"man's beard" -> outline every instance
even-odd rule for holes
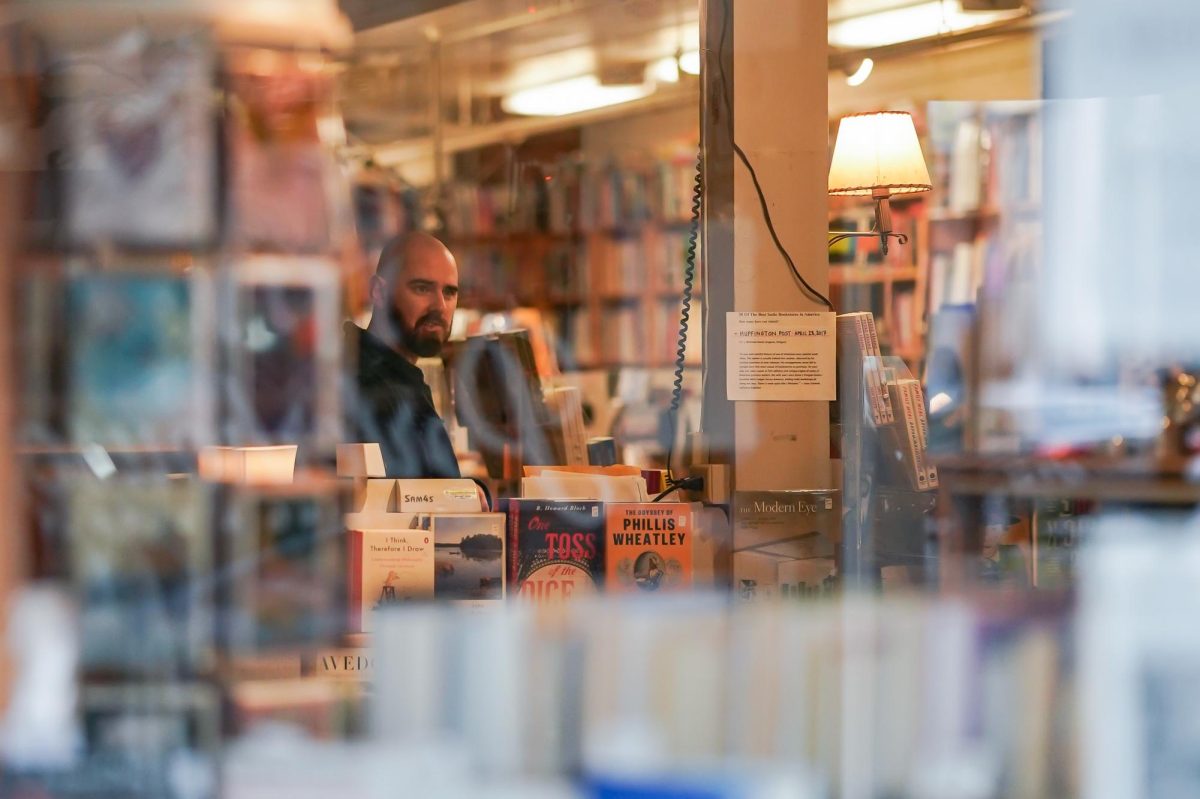
[[[419,357],[435,357],[439,355],[443,345],[448,337],[448,329],[445,325],[445,321],[439,314],[431,312],[419,318],[413,326],[408,326],[396,311],[392,310],[390,314],[394,325],[400,336],[402,346],[408,351]],[[428,321],[439,325],[436,331],[431,333],[421,333],[420,328]]]

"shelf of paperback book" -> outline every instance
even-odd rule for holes
[[[969,496],[1002,495],[1020,498],[1068,498],[1120,502],[1140,502],[1175,505],[1200,504],[1200,480],[1193,479],[1177,464],[1165,463],[1153,458],[1086,458],[1054,459],[1025,456],[985,455],[942,455],[933,457],[945,494]]]
[[[873,284],[887,282],[909,282],[918,280],[919,275],[917,267],[873,267],[831,266],[829,270],[829,282],[834,285],[865,284]]]

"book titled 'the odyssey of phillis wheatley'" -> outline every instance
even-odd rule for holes
[[[604,506],[602,502],[588,501],[516,499],[509,502],[509,580],[521,598],[540,602],[557,602],[597,591],[603,582],[605,565]]]
[[[612,503],[607,508],[607,574],[606,589],[611,592],[634,593],[689,589],[693,582],[693,551],[694,527],[692,520],[691,506],[685,503]]]

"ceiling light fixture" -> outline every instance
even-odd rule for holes
[[[960,0],[930,0],[875,13],[846,18],[832,22],[829,27],[829,43],[836,47],[849,49],[878,47],[945,34],[949,34],[1024,15],[1025,11],[1021,8],[995,11],[964,11]]]
[[[873,71],[874,61],[870,58],[863,58],[857,70],[847,76],[846,81],[849,86],[853,87],[857,87],[863,84],[869,77]]]
[[[507,113],[525,116],[564,116],[642,99],[653,93],[654,87],[651,83],[610,85],[602,84],[598,77],[593,74],[554,82],[517,91],[502,97],[501,106]]]

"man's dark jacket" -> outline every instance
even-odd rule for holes
[[[345,326],[346,352],[351,359],[349,374],[352,378],[348,401],[349,429],[356,442],[375,442],[380,444],[388,478],[459,478],[460,473],[455,455],[444,425],[434,406],[431,392],[420,369],[398,354],[373,335],[348,322]]]

